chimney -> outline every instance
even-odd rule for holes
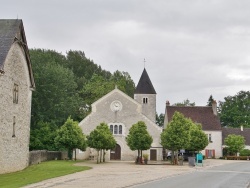
[[[212,105],[213,114],[217,116],[217,104],[216,100],[213,100]]]
[[[240,127],[241,131],[243,131],[243,126]]]
[[[166,104],[166,106],[170,106],[170,103],[167,99]]]

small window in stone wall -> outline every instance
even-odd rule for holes
[[[148,103],[148,99],[149,98],[145,97],[143,99],[143,104],[147,104]]]
[[[16,121],[16,117],[14,115],[13,120],[13,126],[12,137],[17,137],[15,135],[15,131]]]
[[[14,84],[13,93],[13,102],[14,104],[18,104],[18,85],[16,84]]]
[[[114,127],[114,134],[118,134],[118,126],[116,124]]]
[[[122,125],[118,123],[119,124],[112,125],[114,124],[109,124],[110,128],[110,132],[115,135],[122,135],[123,133],[123,125]]]
[[[122,134],[122,125],[119,125],[119,134]]]
[[[110,125],[110,131],[113,135],[113,125]]]

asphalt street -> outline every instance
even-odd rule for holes
[[[208,169],[204,169],[200,168],[195,171],[191,173],[185,174],[179,176],[171,177],[157,181],[151,182],[152,183],[142,184],[135,187],[140,188],[140,187],[147,188],[201,188],[199,187],[206,188],[250,188],[250,163],[242,162],[243,163],[238,163],[226,164],[221,166],[213,167]]]

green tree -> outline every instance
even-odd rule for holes
[[[116,142],[112,134],[109,129],[108,125],[105,123],[101,123],[101,124],[97,126],[94,130],[89,133],[91,134],[87,136],[87,142],[88,146],[97,150],[98,155],[97,159],[97,163],[102,162],[102,159],[104,163],[105,161],[105,150],[114,149],[116,145]],[[99,157],[99,155],[100,156],[100,160]],[[99,154],[100,152],[100,155]]]
[[[189,131],[190,136],[190,140],[189,145],[187,149],[190,151],[196,151],[198,152],[204,149],[208,144],[208,140],[207,136],[202,130],[202,125],[200,124],[196,124],[192,122],[192,126],[191,124]]]
[[[211,94],[208,100],[207,105],[208,106],[212,106],[214,100],[212,95]]]
[[[243,136],[232,134],[231,134],[227,136],[224,141],[225,144],[227,149],[229,152],[234,154],[237,155],[237,153],[243,150],[245,146],[245,138]]]
[[[35,129],[31,129],[30,136],[30,145],[29,149],[32,150],[47,150],[54,151],[58,150],[58,148],[55,144],[54,139],[57,135],[56,130],[57,130],[57,126],[52,123],[40,122],[38,122],[38,124],[36,128]]]
[[[176,153],[177,153],[177,151],[181,149],[185,149],[189,147],[190,137],[190,135],[189,130],[192,125],[193,124],[191,120],[184,117],[184,115],[178,112],[175,112],[173,116],[171,121],[168,123],[166,128],[161,134],[161,145],[165,148],[172,151],[172,161],[174,161],[173,158],[174,158],[173,154]]]
[[[81,120],[82,118],[80,108],[82,102],[80,98],[76,89],[77,85],[74,79],[74,75],[72,71],[64,67],[57,62],[53,61],[55,60],[59,61],[60,60],[65,61],[62,57],[54,52],[46,52],[39,50],[37,51],[31,50],[31,57],[35,80],[36,82],[36,90],[33,94],[32,100],[32,104],[31,129],[37,128],[39,121],[50,122],[57,125],[59,127],[66,121],[67,117],[71,115],[73,119]],[[46,60],[39,60],[43,58]]]
[[[236,94],[237,95],[232,96],[228,96],[224,98],[225,102],[219,102],[219,106],[218,110],[222,126],[234,127],[236,128],[242,126],[246,127],[250,127],[250,92],[248,91],[241,91]]]
[[[142,157],[142,151],[150,149],[153,140],[152,136],[148,133],[146,124],[142,121],[138,121],[137,123],[132,125],[133,126],[129,129],[129,133],[126,139],[127,144],[132,151],[137,150],[138,152],[137,160],[138,159],[141,157]],[[138,160],[136,161],[138,162]]]
[[[163,127],[164,125],[164,121],[165,115],[162,113],[158,115],[156,112],[156,123],[159,127]]]
[[[195,106],[195,102],[191,103],[189,99],[187,99],[182,102],[175,103],[171,106]]]
[[[83,150],[83,152],[86,148],[86,141],[85,136],[82,132],[81,128],[78,126],[78,122],[76,121],[74,121],[69,117],[66,121],[63,126],[62,125],[58,131],[57,130],[57,135],[55,139],[55,143],[61,148],[63,149],[67,149],[69,158],[72,159],[73,150],[77,148]]]

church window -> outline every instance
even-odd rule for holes
[[[13,120],[13,126],[12,137],[15,137],[15,131],[16,119],[14,115]]]
[[[114,127],[114,134],[118,134],[118,126],[116,124]]]
[[[143,104],[147,104],[148,103],[148,99],[149,98],[145,97],[143,99]]]
[[[119,125],[119,134],[122,134],[122,125]]]
[[[113,135],[113,125],[110,125],[110,131]]]
[[[18,104],[18,85],[16,84],[14,84],[13,93],[13,103]]]
[[[115,125],[112,123],[110,123],[109,126],[110,132],[114,135],[123,135],[124,133],[124,125],[121,123],[116,123],[116,125]]]

